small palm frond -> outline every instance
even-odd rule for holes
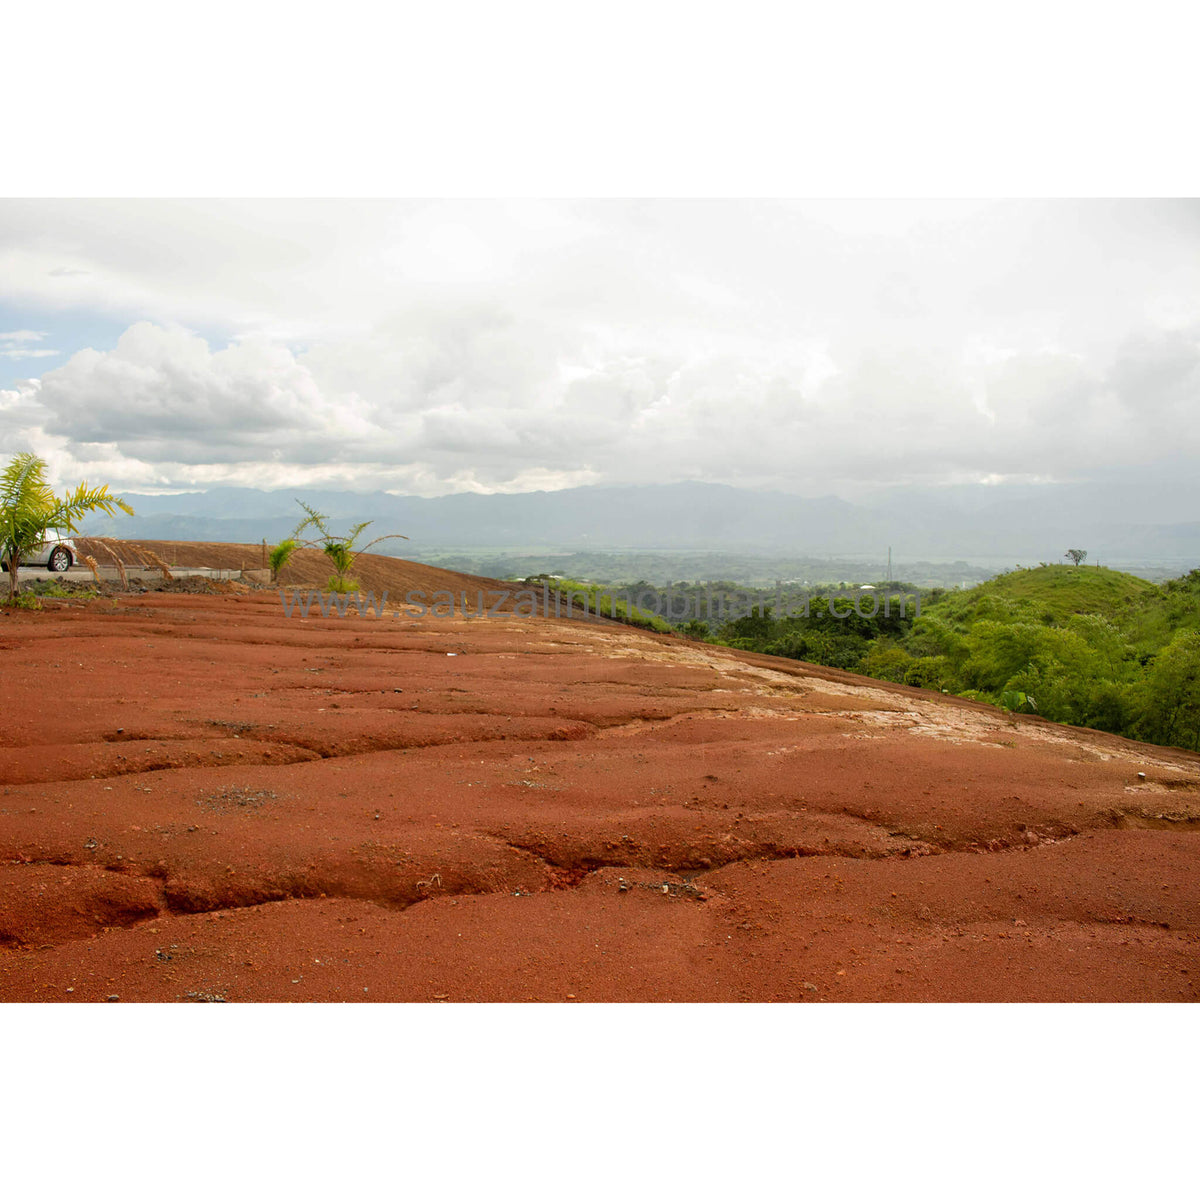
[[[44,517],[47,528],[63,528],[73,533],[77,532],[76,523],[85,515],[98,510],[112,517],[118,508],[128,515],[133,515],[133,509],[123,500],[113,495],[106,486],[91,489],[83,482],[74,491],[59,499],[54,500],[55,507]]]
[[[381,542],[392,539],[409,540],[406,535],[392,534],[378,537],[369,542],[358,551],[363,554],[373,546]]]
[[[32,453],[23,453],[16,456],[0,476],[0,508],[12,513],[18,521],[55,506],[56,501],[54,495],[45,478],[45,462]]]
[[[320,536],[320,540],[329,540],[330,536],[327,526],[328,516],[320,513],[302,501],[296,500],[297,504],[302,508],[307,515],[290,535],[290,540],[298,541],[303,533],[311,527],[315,527]]]

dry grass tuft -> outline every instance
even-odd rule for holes
[[[174,578],[167,563],[155,552],[143,547],[135,546],[134,549],[146,559],[149,564],[159,569],[165,582],[171,582]]]
[[[109,538],[96,538],[92,540],[98,545],[102,546],[111,558],[116,567],[122,590],[128,590],[128,580],[123,561],[116,548],[116,540]]]

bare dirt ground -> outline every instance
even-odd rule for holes
[[[1116,1001],[1194,1000],[1200,965],[1200,758],[832,671],[614,626],[551,618],[419,619],[411,615],[285,618],[275,592],[165,593],[57,601],[0,616],[0,999],[11,1001]],[[452,573],[387,559],[378,570],[416,587],[451,586]]]
[[[136,548],[152,551],[170,566],[212,568],[235,571],[260,570],[268,566],[265,547],[253,544],[144,540],[136,543],[80,537],[74,541],[82,554],[92,554],[102,567],[112,562],[114,553],[127,565],[137,565],[145,561]],[[359,559],[351,575],[365,590],[380,594],[386,589],[392,597],[401,598],[410,590],[436,591],[518,586],[499,584],[491,579],[449,571],[442,568],[377,554],[366,554]],[[304,549],[296,552],[288,566],[280,573],[278,584],[287,587],[325,587],[331,573],[329,562],[319,550]]]

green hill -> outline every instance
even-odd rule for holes
[[[1159,586],[1139,577],[1102,567],[1085,566],[1048,565],[1011,571],[963,592],[936,594],[935,606],[947,619],[960,618],[970,621],[997,613],[1006,606],[1039,606],[1059,621],[1073,614],[1092,614],[1120,623],[1142,607],[1157,600],[1163,591]]]
[[[754,616],[725,624],[717,636],[727,644],[845,668],[878,678],[985,700],[1004,708],[1200,751],[1200,569],[1161,585],[1101,567],[1055,565],[1012,571],[965,591],[934,591],[922,597],[921,614],[886,619],[853,617],[835,622],[816,606],[808,617]]]
[[[1073,618],[1101,619],[1116,628],[1134,656],[1143,660],[1159,651],[1181,632],[1200,629],[1200,570],[1158,585],[1139,577],[1101,567],[1052,565],[1011,571],[963,592],[930,592],[922,611],[963,632],[979,621],[1036,622],[1055,627],[1070,627]]]

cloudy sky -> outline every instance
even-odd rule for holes
[[[0,200],[0,455],[31,449],[45,456],[62,484],[85,478],[126,490],[190,489],[218,484],[379,488],[412,494],[550,489],[582,484],[703,480],[848,499],[885,486],[1120,479],[1122,487],[1150,489],[1195,477],[1200,440],[1200,204],[1189,201],[196,201]]]

